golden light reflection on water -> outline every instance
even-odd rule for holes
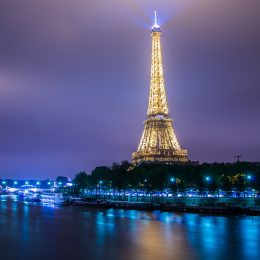
[[[189,251],[189,259],[195,258],[195,254],[189,244],[185,235],[186,231],[184,227],[180,225],[175,225],[173,229],[171,226],[171,222],[163,222],[154,221],[150,222],[148,221],[147,225],[143,225],[138,228],[135,235],[136,241],[136,246],[140,253],[140,257],[147,259],[172,259],[172,256],[176,257],[176,259],[183,259],[184,255],[183,252]]]

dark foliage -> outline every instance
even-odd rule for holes
[[[220,189],[224,191],[229,191],[233,190],[242,191],[248,188],[253,188],[260,191],[260,163],[241,162],[239,163],[216,163],[210,164],[206,163],[202,164],[171,165],[155,164],[142,164],[138,166],[134,166],[125,160],[121,164],[113,163],[111,168],[103,166],[95,168],[90,176],[83,172],[76,175],[74,182],[79,189],[90,187],[102,186],[115,188],[119,190],[124,190],[128,188],[143,189],[147,192],[154,191],[160,191],[166,188],[181,192],[187,189],[195,189],[201,192],[206,191],[214,192]]]

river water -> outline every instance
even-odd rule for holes
[[[44,205],[20,202],[14,197],[0,196],[0,260],[13,259],[17,260],[44,259],[48,260],[57,259],[115,259],[133,260],[146,259],[153,260],[182,259],[260,259],[260,217],[238,217],[206,216],[195,214],[182,214],[136,211],[137,210],[92,209],[69,206],[55,207]]]

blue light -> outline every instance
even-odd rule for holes
[[[30,183],[27,181],[24,183],[27,185]]]
[[[40,185],[40,184],[39,180],[36,184],[36,185]]]
[[[207,182],[210,181],[210,177],[208,176],[206,177],[205,178]]]
[[[51,185],[51,182],[48,182],[48,185]]]
[[[2,184],[5,185],[6,183],[6,181],[2,181]]]
[[[154,23],[153,28],[157,29],[161,27],[158,25],[157,12],[158,11],[154,11]]]
[[[62,185],[62,182],[59,182],[58,185]]]
[[[99,184],[103,184],[103,183],[102,179],[100,182],[99,180]]]
[[[14,181],[14,185],[17,185],[19,183],[16,181]]]
[[[171,177],[170,180],[171,182],[175,182],[175,178],[173,177]]]
[[[248,180],[251,180],[252,178],[251,174],[250,176],[249,174],[247,177]]]

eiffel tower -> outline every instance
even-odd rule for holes
[[[158,24],[156,10],[155,13],[154,24],[151,31],[152,41],[151,75],[149,102],[147,116],[144,129],[137,152],[132,153],[132,164],[138,164],[142,162],[154,162],[171,164],[172,163],[180,163],[187,162],[187,150],[183,150],[181,149],[173,128],[173,121],[170,116],[169,113],[166,95],[163,70],[161,47],[160,38],[161,34],[161,30]]]

